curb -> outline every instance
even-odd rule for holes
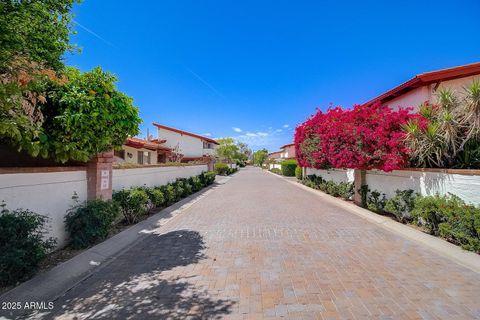
[[[38,274],[29,280],[11,289],[0,296],[0,302],[10,302],[14,303],[21,302],[22,306],[27,302],[49,302],[54,301],[81,282],[110,263],[118,256],[129,249],[149,235],[149,230],[161,227],[174,219],[195,203],[209,194],[221,184],[215,183],[165,208],[142,221],[126,229],[66,261],[43,273]],[[30,312],[27,310],[20,310],[10,310],[4,316],[15,317]],[[0,315],[0,319],[5,319]]]
[[[464,250],[460,247],[446,241],[442,239],[425,233],[386,217],[382,216],[360,207],[352,203],[336,198],[321,191],[307,187],[297,181],[293,181],[281,176],[272,173],[267,170],[266,172],[307,191],[318,196],[327,201],[375,224],[382,228],[408,239],[421,244],[431,249],[441,256],[450,260],[477,273],[480,273],[480,255],[469,251]]]

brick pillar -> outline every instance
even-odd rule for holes
[[[214,165],[215,161],[214,158],[209,158],[207,161],[208,171],[214,171]]]
[[[112,149],[112,151],[101,153],[94,158],[89,161],[87,165],[87,196],[89,200],[97,199],[101,199],[108,200],[112,198],[112,166],[114,159],[114,154]]]
[[[355,169],[354,172],[354,201],[356,205],[362,206],[363,204],[362,199],[362,195],[360,191],[362,187],[362,186],[366,185],[366,172],[365,170]]]

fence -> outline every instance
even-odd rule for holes
[[[0,201],[4,200],[8,209],[13,210],[19,208],[27,209],[46,216],[49,218],[48,236],[57,238],[57,245],[60,247],[65,245],[67,240],[64,223],[64,218],[68,209],[76,204],[72,197],[76,194],[80,203],[88,198],[89,181],[86,167],[50,167],[48,168],[30,168],[0,169]],[[162,185],[175,180],[177,178],[187,178],[208,170],[208,165],[196,165],[192,166],[170,166],[166,167],[156,166],[140,168],[122,169],[114,169],[112,173],[112,186],[114,190],[136,186],[149,186]],[[111,187],[107,189],[111,194]]]
[[[281,164],[277,163],[269,163],[268,165],[268,169],[271,170],[275,168],[277,169],[281,169]]]
[[[444,195],[451,193],[458,196],[468,203],[480,205],[480,170],[431,169],[414,169],[396,170],[390,172],[386,172],[375,170],[367,170],[365,178],[365,182],[368,186],[370,190],[375,190],[385,194],[387,198],[393,197],[396,190],[404,190],[411,189],[424,196],[439,194]],[[335,182],[354,182],[354,169],[349,169],[345,170],[341,169],[323,170],[309,168],[305,168],[307,175],[312,174],[320,176],[326,180],[331,180]]]
[[[68,209],[72,207],[75,203],[72,198],[75,193],[78,197],[79,202],[87,199],[87,179],[86,168],[82,167],[77,168],[67,167],[55,167],[53,168],[26,168],[15,171],[7,171],[1,168],[0,175],[0,201],[4,200],[7,208],[12,210],[19,208],[27,209],[46,216],[49,218],[49,224],[48,235],[57,238],[57,243],[60,247],[65,244],[66,238],[64,223],[64,218]]]

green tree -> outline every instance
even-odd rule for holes
[[[48,81],[56,81],[61,82],[63,78],[61,73],[64,68],[62,57],[65,52],[75,48],[69,42],[69,36],[72,32],[70,11],[73,4],[79,1],[69,0],[1,0],[0,5],[0,141],[16,145],[23,145],[32,140],[39,138],[43,121],[43,115],[39,109],[40,105],[46,102],[45,89]],[[38,152],[38,148],[26,150],[33,154]]]
[[[76,0],[1,0],[0,5],[0,142],[10,144],[35,156],[41,155],[63,163],[69,160],[86,161],[98,153],[121,145],[128,135],[136,135],[140,121],[137,108],[133,106],[131,98],[120,92],[115,87],[116,77],[98,68],[90,72],[82,73],[78,70],[65,67],[62,57],[65,52],[75,48],[69,42],[69,35],[72,34],[71,9]]]
[[[118,91],[115,86],[116,77],[109,73],[97,68],[89,72],[81,73],[78,69],[68,68],[66,72],[69,81],[64,84],[54,84],[46,104],[41,108],[45,117],[43,127],[44,131],[40,135],[38,140],[42,156],[52,158],[58,161],[64,162],[71,159],[81,161],[87,161],[98,153],[110,150],[123,144],[127,137],[138,134],[138,127],[142,120],[138,117],[139,110],[132,103],[132,98]]]
[[[235,140],[229,137],[227,138],[216,139],[219,144],[219,145],[216,149],[216,154],[221,160],[232,161],[235,159],[239,151],[239,147],[235,144]]]
[[[238,142],[237,145],[239,149],[237,157],[238,160],[242,161],[246,161],[252,157],[252,151],[249,147],[248,144],[242,142]]]
[[[63,65],[62,57],[65,52],[74,48],[69,42],[69,35],[72,34],[71,21],[72,18],[71,9],[76,0],[2,0],[0,3],[0,69],[3,73],[7,67],[16,59],[21,57],[30,62],[34,62],[38,64],[43,68],[47,68],[55,70],[59,70],[63,69]]]
[[[257,151],[253,153],[253,161],[255,165],[262,166],[263,164],[266,160],[268,156],[268,151],[265,149],[260,149],[262,150],[257,150]]]

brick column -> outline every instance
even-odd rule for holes
[[[354,201],[357,205],[361,206],[363,205],[362,200],[362,195],[360,192],[362,186],[366,185],[366,171],[364,170],[355,169],[354,172]]]
[[[97,199],[101,199],[108,200],[112,198],[112,166],[114,159],[114,154],[112,149],[112,151],[101,153],[94,158],[89,161],[87,165],[87,196],[89,200]]]
[[[214,171],[214,166],[215,162],[214,158],[209,158],[207,161],[208,171]]]

